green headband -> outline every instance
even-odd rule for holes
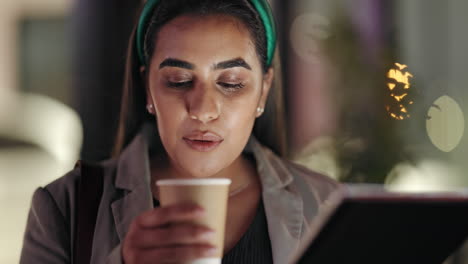
[[[266,0],[249,0],[256,10],[262,21],[264,26],[265,30],[267,45],[267,66],[271,66],[275,50],[276,44],[276,34],[274,21],[272,13],[270,6]],[[156,6],[159,2],[159,0],[148,0],[145,5],[142,12],[140,17],[136,34],[136,42],[137,50],[141,65],[146,65],[146,57],[144,51],[144,40],[146,32],[146,28],[151,17],[152,12]]]

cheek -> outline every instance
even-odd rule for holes
[[[231,131],[238,133],[245,130],[248,134],[248,128],[252,126],[255,120],[255,116],[254,109],[252,105],[246,105],[233,109],[227,109],[225,113],[225,119],[230,130]]]
[[[252,99],[249,104],[246,103],[238,107],[225,110],[225,117],[224,119],[225,123],[226,131],[229,131],[229,144],[231,148],[239,148],[241,152],[248,139],[250,135],[256,119],[255,112],[256,106],[256,102]]]
[[[176,100],[172,100],[171,98],[159,96],[155,96],[154,100],[157,124],[159,133],[162,140],[165,145],[167,144],[179,134],[179,129],[183,121],[185,111],[184,106],[180,101]],[[164,100],[160,100],[157,98],[164,98]]]

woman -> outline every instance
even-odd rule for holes
[[[223,263],[287,263],[288,256],[295,250],[321,205],[338,184],[323,176],[311,172],[280,158],[285,154],[280,83],[273,88],[274,72],[273,59],[276,43],[273,20],[266,1],[228,0],[177,1],[168,0],[147,2],[130,41],[119,134],[115,150],[115,158],[101,163],[104,186],[97,216],[92,247],[91,263],[177,263],[213,254],[213,247],[206,242],[212,231],[200,226],[181,224],[181,220],[194,220],[203,213],[203,209],[188,205],[160,207],[154,182],[158,179],[220,177],[231,179]],[[22,263],[68,263],[73,257],[76,238],[76,186],[81,172],[77,169],[34,193],[22,254]]]

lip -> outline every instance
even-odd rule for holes
[[[189,147],[197,151],[203,152],[207,152],[212,150],[214,149],[223,142],[223,138],[215,133],[214,132],[206,131],[195,131],[183,137],[183,139]]]

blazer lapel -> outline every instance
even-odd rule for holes
[[[268,149],[260,145],[252,135],[247,147],[255,156],[257,163],[257,167],[262,184],[263,192],[262,196],[266,214],[268,227],[272,250],[274,264],[286,264],[291,254],[297,250],[303,233],[303,225],[304,219],[302,198],[298,191],[291,185],[293,177],[284,166],[284,164]]]
[[[151,197],[145,197],[149,195],[143,195],[140,193],[146,193],[150,192],[149,189],[143,188],[139,188],[132,191],[132,192],[123,197],[123,198],[112,203],[112,211],[116,228],[120,241],[124,239],[130,225],[134,218],[143,212],[149,210],[153,207],[151,201]]]
[[[153,207],[153,201],[150,186],[150,177],[149,164],[146,142],[140,133],[130,144],[121,155],[118,164],[115,183],[117,189],[121,189],[123,194],[122,196],[111,204],[114,221],[120,241],[123,240],[133,219],[144,211],[149,210]]]
[[[267,216],[268,227],[272,250],[273,258],[275,264],[286,264],[291,255],[297,250],[299,246],[303,223],[302,218],[302,200],[297,195],[285,191],[283,192],[265,191],[263,195],[266,216]],[[281,200],[277,198],[281,196]]]

